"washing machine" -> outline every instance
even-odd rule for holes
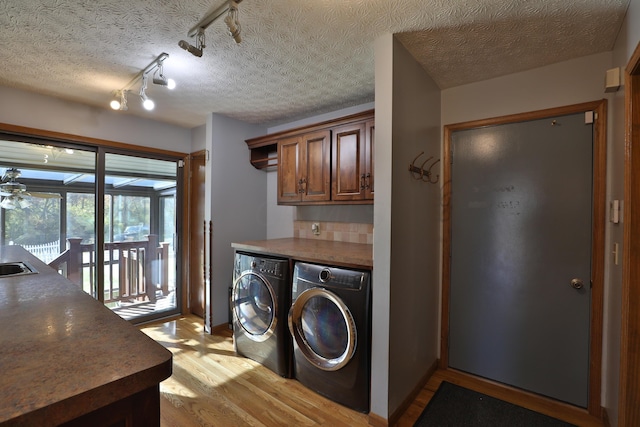
[[[292,303],[288,316],[289,329],[293,339],[293,377],[308,388],[332,400],[357,411],[368,413],[370,408],[371,340],[371,303],[370,272],[299,262],[295,262],[292,283]]]
[[[292,345],[287,326],[287,315],[291,297],[289,260],[249,253],[236,252],[230,303],[232,315],[233,340],[236,353],[256,361],[283,377],[291,378]]]

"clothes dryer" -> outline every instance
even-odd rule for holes
[[[236,252],[230,305],[232,313],[233,335],[234,347],[237,354],[253,359],[285,378],[291,378],[291,355],[292,351],[291,340],[287,327],[286,317],[291,295],[289,260],[248,253]]]
[[[371,338],[371,303],[370,272],[318,265],[309,263],[295,262],[292,286],[292,303],[288,317],[289,330],[293,338],[293,376],[305,386],[330,399],[360,412],[370,412]]]

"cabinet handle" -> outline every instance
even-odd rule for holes
[[[301,178],[298,183],[299,185],[298,191],[299,193],[303,193],[305,192],[305,188],[303,188],[303,184],[306,184],[306,179],[302,178]]]
[[[370,184],[369,181],[371,174],[369,173],[365,174],[362,174],[361,177],[361,190],[368,189],[370,188]]]

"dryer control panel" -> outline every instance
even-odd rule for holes
[[[294,285],[295,287],[297,279],[311,283],[315,283],[321,286],[329,288],[334,287],[338,287],[343,289],[360,290],[364,284],[369,280],[369,272],[333,267],[319,265],[307,263],[297,262],[294,274]]]

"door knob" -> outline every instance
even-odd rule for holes
[[[570,285],[573,288],[578,290],[583,288],[584,284],[582,280],[577,278],[575,278],[571,280]]]

